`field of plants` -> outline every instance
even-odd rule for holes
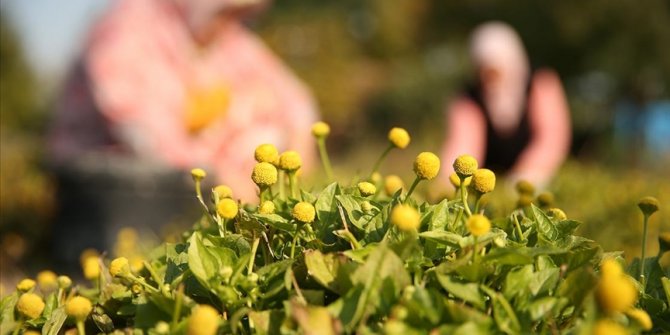
[[[561,199],[545,192],[537,194],[530,183],[519,181],[513,198],[490,195],[496,188],[496,175],[467,154],[445,163],[431,152],[422,152],[404,167],[413,173],[413,182],[405,184],[399,176],[378,173],[387,156],[407,147],[412,138],[403,128],[390,129],[387,147],[366,174],[346,184],[335,183],[325,141],[330,131],[329,125],[319,122],[312,129],[321,157],[324,177],[313,186],[303,184],[300,175],[301,157],[294,151],[279,153],[271,143],[259,146],[253,154],[258,163],[249,174],[259,191],[257,203],[239,203],[233,190],[223,184],[205,191],[206,170],[193,168],[194,200],[201,204],[203,215],[178,240],[161,244],[147,252],[137,252],[137,240],[131,230],[125,231],[114,252],[116,259],[89,249],[81,255],[83,283],[45,269],[34,278],[25,278],[1,298],[0,317],[2,333],[24,334],[101,333],[124,334],[329,334],[350,333],[373,334],[633,334],[645,332],[670,332],[670,268],[662,257],[670,248],[670,233],[660,233],[658,253],[645,254],[650,220],[666,209],[654,196],[637,199],[637,216],[628,220],[633,231],[641,231],[642,255],[623,255],[575,233],[582,223],[571,218],[578,208],[560,208]],[[434,181],[447,163],[456,171],[449,178],[456,191],[448,197],[418,197],[415,190]],[[572,189],[580,187],[558,178],[557,188]],[[616,194],[606,194],[607,201],[617,201]]]

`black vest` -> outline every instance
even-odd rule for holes
[[[530,142],[531,137],[531,133],[528,115],[528,99],[530,91],[531,82],[529,78],[528,82],[524,102],[522,106],[522,116],[516,130],[509,134],[498,134],[493,127],[489,113],[482,96],[483,91],[479,82],[468,89],[467,95],[479,108],[486,122],[486,133],[485,164],[486,168],[490,169],[497,173],[506,173],[513,167],[520,155]]]

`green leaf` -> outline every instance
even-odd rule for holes
[[[284,311],[280,310],[268,310],[264,311],[249,311],[249,320],[253,323],[255,332],[260,335],[269,334],[281,334],[280,330],[283,323],[285,319],[285,315]]]
[[[529,283],[528,287],[530,291],[533,296],[537,296],[539,294],[547,291],[554,288],[558,282],[560,272],[559,268],[552,268],[543,270],[534,273]]]
[[[519,265],[532,264],[534,260],[533,256],[529,252],[528,248],[493,248],[488,254],[483,257],[483,262],[488,262],[499,265]]]
[[[277,214],[253,214],[253,216],[261,222],[271,227],[288,232],[295,233],[296,227],[292,224],[291,224],[289,220]]]
[[[191,271],[202,284],[207,286],[209,281],[218,274],[221,264],[217,256],[207,248],[203,244],[200,232],[195,231],[189,239],[188,256],[188,260],[189,268]]]
[[[354,269],[355,264],[351,264],[347,257],[343,255],[333,253],[324,255],[319,250],[308,250],[304,253],[305,261],[309,274],[318,282],[325,287],[343,296],[352,285],[347,275]],[[346,271],[348,273],[342,273]]]
[[[492,298],[493,315],[496,323],[501,331],[508,334],[519,334],[521,331],[521,326],[517,317],[513,309],[505,297],[501,294],[483,285],[482,284],[481,289]]]
[[[457,234],[451,232],[445,231],[427,231],[419,233],[419,236],[425,239],[436,242],[436,243],[447,246],[451,248],[459,248],[464,238]]]
[[[449,221],[449,200],[445,199],[436,205],[435,205],[432,211],[432,215],[429,222],[428,231],[441,231],[445,230]]]
[[[556,226],[560,234],[560,235],[565,236],[573,234],[575,231],[582,223],[578,221],[572,220],[564,220],[556,223]]]
[[[60,331],[67,318],[67,314],[65,313],[64,306],[54,309],[50,316],[45,323],[42,329],[42,334],[49,335],[57,335]],[[2,325],[5,325],[4,320],[3,321]]]
[[[592,270],[585,267],[583,267],[570,272],[567,276],[560,284],[557,292],[559,296],[568,298],[571,304],[577,307],[579,307],[587,296],[590,291],[595,287],[597,280]]]
[[[341,193],[338,183],[332,183],[321,191],[318,196],[315,203],[315,207],[318,219],[314,224],[314,230],[317,236],[317,238],[327,244],[333,244],[338,239],[331,233],[337,229],[337,222],[339,217],[339,213],[337,207],[337,202],[335,197]]]
[[[485,309],[485,301],[484,297],[479,290],[479,285],[476,283],[470,283],[456,280],[448,276],[437,274],[438,282],[450,293],[458,298],[470,303],[474,306],[480,309]]]
[[[529,311],[532,321],[537,321],[543,318],[548,315],[557,304],[558,303],[558,299],[554,297],[544,297],[539,299],[532,302],[529,307]]]
[[[539,234],[550,241],[555,241],[559,236],[559,232],[557,228],[554,224],[546,215],[542,210],[533,204],[531,204],[532,211],[536,228]]]
[[[525,266],[515,269],[509,272],[505,278],[503,289],[503,293],[506,298],[512,300],[518,297],[521,297],[528,292],[528,288],[533,277],[533,265],[525,265]]]

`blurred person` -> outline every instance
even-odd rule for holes
[[[184,172],[198,166],[209,172],[206,182],[226,184],[233,189],[235,198],[253,200],[257,189],[249,177],[254,166],[253,151],[259,144],[272,143],[280,150],[296,150],[301,154],[306,168],[314,161],[314,145],[310,131],[311,124],[318,118],[311,94],[298,78],[241,22],[269,5],[267,0],[122,0],[114,3],[94,27],[68,80],[56,110],[49,138],[51,160],[60,178],[61,221],[88,222],[73,229],[55,227],[54,232],[61,235],[56,249],[65,248],[70,260],[81,246],[67,245],[68,240],[83,240],[91,246],[108,248],[120,225],[138,225],[148,222],[166,224],[170,217],[163,212],[178,212],[183,202],[193,203],[192,189],[182,190],[174,181],[183,181]],[[109,199],[90,198],[97,193]],[[97,235],[105,236],[103,241],[95,241]]]
[[[441,152],[445,162],[453,162],[460,154],[471,154],[484,167],[505,175],[512,181],[523,179],[531,182],[541,188],[549,182],[567,156],[571,139],[571,130],[568,106],[559,77],[554,71],[547,69],[532,70],[521,40],[512,27],[502,22],[490,22],[477,27],[471,35],[470,54],[476,73],[475,83],[447,107],[447,135]],[[445,168],[443,178],[453,171]]]

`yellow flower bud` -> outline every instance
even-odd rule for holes
[[[567,217],[564,211],[558,208],[549,208],[551,209],[547,210],[547,214],[551,217],[552,217],[559,221],[562,221],[567,219]]]
[[[82,266],[84,265],[85,261],[89,258],[95,258],[97,259],[100,255],[98,251],[92,248],[88,248],[83,251],[82,252],[80,255],[80,262]]]
[[[282,153],[279,159],[279,167],[286,171],[295,171],[299,169],[302,165],[302,160],[300,155],[295,151],[287,151]]]
[[[129,259],[129,265],[130,269],[133,273],[137,273],[141,271],[144,267],[144,260],[142,256],[138,255],[131,255]]]
[[[38,283],[40,287],[43,291],[47,291],[56,289],[58,287],[57,276],[54,272],[47,270],[38,273],[36,277]]]
[[[99,261],[97,257],[87,257],[83,262],[82,266],[84,277],[89,280],[97,279],[100,275],[100,266]]]
[[[253,170],[251,178],[259,187],[265,187],[270,186],[276,183],[278,179],[278,174],[277,170],[275,166],[269,163],[265,162],[261,162],[256,164]]]
[[[370,213],[371,212],[373,208],[372,204],[368,201],[364,201],[361,203],[361,207],[362,211],[366,213]]]
[[[158,321],[154,327],[155,332],[160,335],[165,335],[169,334],[170,330],[170,324],[164,321]]]
[[[644,215],[649,216],[655,212],[658,211],[659,207],[659,202],[656,198],[649,196],[643,198],[638,202],[638,206]]]
[[[330,133],[330,127],[327,123],[323,122],[316,122],[312,127],[312,134],[317,138],[327,137]]]
[[[492,170],[486,169],[478,169],[473,173],[472,178],[472,187],[478,192],[483,194],[488,193],[494,190],[496,181],[496,177]]]
[[[292,211],[292,216],[297,220],[304,223],[310,223],[314,221],[316,213],[314,206],[310,203],[306,202],[298,202],[294,207]]]
[[[460,187],[461,183],[461,181],[457,173],[453,172],[449,177],[449,180],[454,187],[456,188]],[[471,184],[472,177],[470,176],[471,177],[466,177],[464,180],[464,186],[467,187]]]
[[[609,313],[616,312],[623,312],[631,308],[636,301],[638,293],[636,288],[630,278],[626,276],[618,263],[613,260],[609,259],[604,261],[601,267],[601,277],[598,285],[596,289],[596,297],[600,306],[604,311]]]
[[[388,140],[396,147],[400,149],[406,148],[409,144],[411,140],[410,136],[406,130],[398,127],[394,127],[389,131],[388,136]]]
[[[23,335],[41,335],[42,333],[38,331],[34,330],[28,330],[24,332],[23,331]]]
[[[63,289],[67,289],[71,287],[72,286],[72,282],[71,278],[65,275],[60,275],[62,276],[58,276],[57,280],[59,288]]]
[[[593,329],[593,335],[628,335],[627,330],[622,326],[614,321],[607,319],[598,320]]]
[[[125,257],[119,257],[111,261],[109,268],[109,271],[112,276],[115,277],[128,275],[130,272],[129,262],[127,258]]]
[[[254,157],[257,162],[264,162],[274,164],[277,162],[279,155],[277,148],[271,144],[261,144],[256,148],[254,153]]]
[[[78,321],[84,321],[92,311],[92,304],[90,300],[84,297],[80,296],[76,296],[71,299],[66,303],[65,307],[65,311],[67,315],[72,317]]]
[[[33,280],[29,278],[25,278],[18,283],[16,287],[17,289],[18,290],[22,292],[26,292],[32,289],[36,286],[36,282]]]
[[[440,159],[434,154],[430,152],[421,152],[416,158],[414,162],[414,171],[417,176],[422,179],[430,180],[434,178],[438,175],[440,168]]]
[[[526,194],[531,196],[534,194],[535,190],[533,184],[525,180],[520,180],[516,183],[515,187],[518,193],[521,194]]]
[[[239,210],[237,202],[231,199],[227,198],[220,201],[217,206],[217,212],[222,218],[227,219],[234,219],[237,215]]]
[[[195,168],[191,170],[191,175],[194,181],[200,181],[205,178],[207,174],[206,171],[200,168]]]
[[[464,178],[472,175],[478,168],[478,162],[473,156],[469,155],[462,155],[457,157],[453,164],[454,171],[456,172],[459,177]]]
[[[484,235],[489,232],[491,228],[491,224],[489,220],[486,216],[479,214],[474,214],[467,220],[467,229],[473,236],[478,237]]]
[[[396,175],[388,175],[385,179],[385,193],[389,196],[391,196],[404,187],[404,184],[401,178]]]
[[[635,321],[643,330],[648,331],[652,329],[653,325],[652,321],[650,317],[647,312],[641,309],[631,309],[625,312],[630,319]]]
[[[530,206],[533,201],[534,200],[532,195],[526,194],[520,194],[519,198],[517,201],[517,207],[521,208],[524,207]]]
[[[213,190],[214,193],[217,198],[217,200],[220,200],[224,198],[232,198],[233,194],[232,190],[229,186],[225,185],[217,185]]]
[[[34,319],[39,317],[42,313],[45,307],[45,304],[42,298],[36,294],[32,293],[23,293],[20,297],[16,304],[17,311],[29,319]]]
[[[382,180],[382,176],[379,172],[375,172],[371,174],[370,181],[376,184],[380,183]]]
[[[390,219],[392,224],[393,224],[403,231],[414,231],[419,227],[420,223],[420,214],[416,209],[411,206],[403,204],[399,204],[392,209]]]
[[[359,192],[363,196],[367,196],[374,195],[376,192],[376,186],[373,184],[369,182],[361,182],[357,184]]]
[[[259,207],[258,212],[261,214],[273,214],[275,211],[275,206],[273,202],[271,201],[264,201]]]
[[[208,305],[199,305],[194,308],[190,317],[189,318],[187,326],[187,335],[212,335],[216,334],[219,327],[220,316],[217,310]]]
[[[549,207],[553,206],[555,199],[554,200],[554,195],[550,192],[544,192],[540,194],[539,194],[537,198],[537,201],[540,207]]]

